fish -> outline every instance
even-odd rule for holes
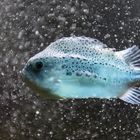
[[[97,39],[83,36],[78,37],[74,36],[72,37],[64,37],[53,42],[47,47],[42,51],[30,58],[24,67],[22,71],[22,76],[25,82],[32,89],[39,94],[51,99],[57,99],[80,98],[78,99],[96,98],[107,99],[118,98],[128,103],[133,104],[140,104],[140,88],[135,85],[140,81],[140,50],[138,46],[134,45],[124,50],[118,51],[112,48],[109,48],[108,46]]]

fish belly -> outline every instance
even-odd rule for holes
[[[59,90],[55,91],[57,92],[55,93],[61,97],[66,98],[95,98],[93,97],[100,98],[115,98],[121,96],[127,89],[126,90],[125,86],[119,86],[121,87],[113,86],[108,86],[95,84],[91,85],[91,84],[89,85],[85,84],[84,86],[82,83],[82,86],[79,82],[75,82],[71,83],[64,81],[66,82],[62,82],[60,87]]]

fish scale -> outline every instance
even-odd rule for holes
[[[23,77],[28,81],[29,85],[32,89],[36,89],[37,93],[43,93],[47,97],[56,98],[96,98],[109,98],[107,99],[115,98],[119,98],[127,102],[134,104],[140,104],[140,90],[135,87],[135,83],[140,81],[140,51],[138,47],[134,45],[132,47],[122,51],[116,51],[96,39],[82,36],[83,37],[65,37],[55,41],[49,45],[46,49],[41,52],[30,58],[23,70]]]

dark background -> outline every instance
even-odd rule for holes
[[[114,139],[119,140],[140,140],[140,106],[131,105],[119,100],[102,100],[98,99],[78,100],[53,101],[41,98],[31,91],[23,82],[21,78],[20,71],[30,57],[47,47],[49,43],[54,41],[59,38],[72,35],[81,36],[95,37],[109,46],[121,50],[129,47],[133,45],[140,45],[140,0],[1,0],[0,3],[0,140],[80,140],[90,140],[94,139],[101,140],[110,140]]]

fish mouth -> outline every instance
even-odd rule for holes
[[[24,68],[21,72],[21,76],[24,83],[31,89],[39,95],[48,99],[63,99],[63,98],[55,94],[49,89],[44,89],[40,87],[29,78],[31,77],[26,76],[26,71]]]

